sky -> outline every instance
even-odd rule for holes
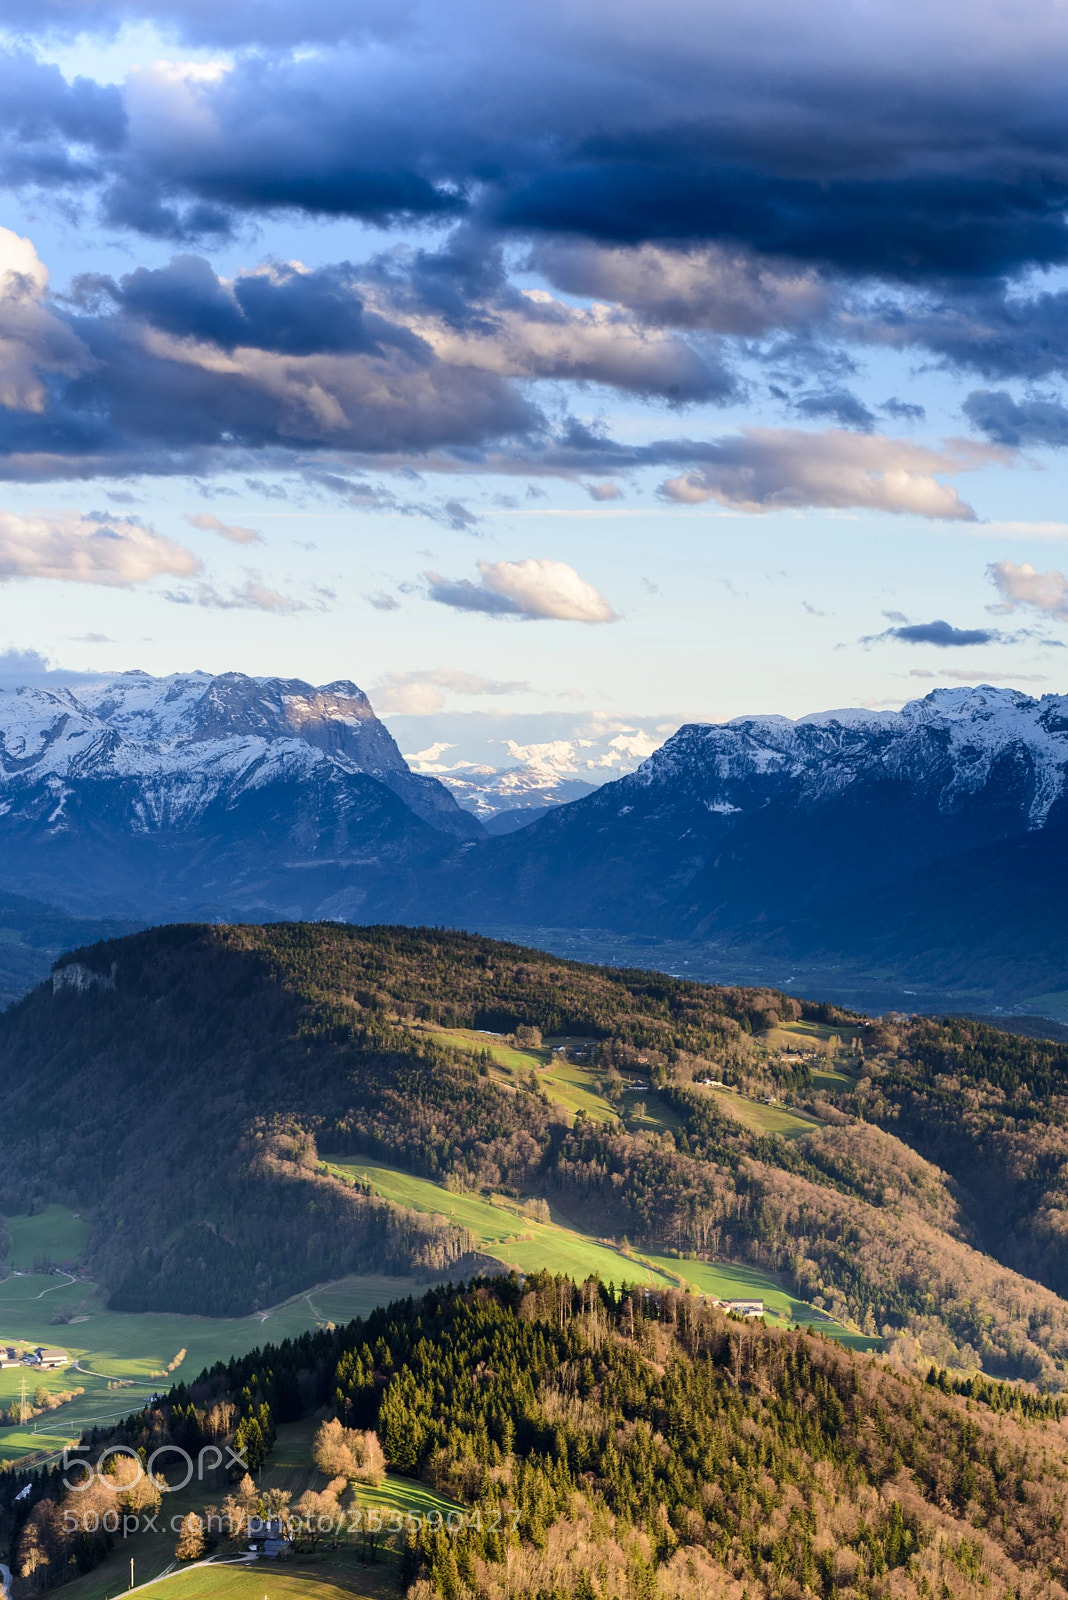
[[[1068,689],[1068,395],[1068,96],[1068,9],[1057,0],[930,5],[910,0],[754,0],[489,4],[489,0],[228,0],[6,0],[0,52],[0,682],[139,668],[159,674],[199,669],[358,682],[413,748],[515,752],[583,736],[604,768],[633,761],[683,720],[899,704],[937,688],[982,681],[1041,695]]]

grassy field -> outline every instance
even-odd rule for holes
[[[0,1461],[58,1452],[88,1428],[137,1410],[151,1393],[172,1383],[166,1369],[182,1349],[187,1353],[174,1374],[191,1378],[206,1366],[330,1322],[344,1323],[382,1304],[424,1291],[425,1280],[378,1276],[350,1277],[313,1289],[263,1313],[240,1319],[216,1319],[160,1313],[124,1314],[106,1310],[93,1283],[71,1282],[64,1276],[25,1275],[0,1281],[0,1342],[56,1345],[69,1350],[73,1364],[54,1372],[27,1375],[30,1395],[39,1381],[53,1393],[83,1386],[85,1393],[68,1404],[19,1428],[0,1428]],[[0,1408],[19,1396],[24,1369],[0,1369]],[[54,1313],[73,1311],[77,1319],[63,1326],[50,1323]]]
[[[778,1104],[770,1105],[747,1098],[734,1092],[707,1088],[703,1092],[711,1096],[720,1110],[734,1118],[752,1131],[761,1134],[779,1134],[786,1138],[796,1138],[819,1130],[821,1123]]]
[[[331,1173],[369,1183],[376,1194],[393,1202],[424,1213],[444,1216],[455,1225],[468,1229],[483,1246],[510,1239],[522,1233],[527,1224],[518,1214],[518,1207],[514,1202],[492,1200],[468,1193],[453,1193],[430,1181],[369,1160],[348,1161],[326,1157],[323,1162]]]
[[[245,1565],[206,1565],[193,1567],[157,1583],[144,1593],[165,1600],[299,1600],[313,1590],[317,1600],[352,1600],[352,1596],[372,1600],[400,1594],[395,1580],[395,1563],[367,1567],[351,1555],[342,1557],[331,1553],[312,1559],[275,1563],[255,1562]],[[99,1590],[91,1600],[112,1600]]]
[[[517,1203],[504,1198],[451,1193],[432,1181],[366,1160],[343,1161],[326,1158],[328,1169],[368,1182],[375,1193],[384,1198],[427,1214],[440,1215],[469,1230],[481,1250],[507,1266],[526,1272],[544,1268],[574,1276],[580,1281],[594,1272],[606,1282],[657,1283],[659,1275],[612,1245],[594,1240],[560,1221],[539,1222],[521,1215]]]
[[[12,1237],[12,1248],[4,1264],[15,1271],[31,1270],[38,1258],[58,1263],[77,1262],[84,1248],[88,1233],[88,1224],[71,1209],[57,1205],[50,1205],[34,1216],[7,1216],[3,1220]]]
[[[415,1024],[415,1030],[443,1045],[472,1054],[488,1052],[496,1063],[512,1072],[526,1073],[548,1066],[552,1059],[552,1046],[518,1048],[506,1043],[498,1036],[471,1029],[447,1029]]]
[[[766,1309],[766,1320],[769,1326],[788,1327],[798,1323],[805,1327],[809,1325],[856,1349],[873,1349],[881,1346],[881,1340],[854,1333],[806,1302],[799,1300],[781,1287],[770,1275],[748,1266],[726,1263],[710,1263],[692,1259],[653,1255],[643,1252],[642,1259],[664,1274],[677,1277],[699,1294],[720,1299],[763,1298]]]
[[[607,1283],[667,1287],[688,1285],[698,1294],[724,1299],[762,1297],[770,1311],[769,1321],[784,1326],[812,1322],[833,1336],[863,1348],[875,1347],[879,1340],[863,1341],[810,1305],[791,1296],[771,1276],[753,1268],[668,1257],[641,1251],[629,1251],[583,1234],[556,1211],[548,1224],[520,1216],[514,1202],[451,1193],[431,1181],[368,1161],[329,1162],[331,1169],[368,1181],[377,1194],[426,1213],[445,1215],[469,1228],[482,1250],[505,1265],[526,1272],[545,1269],[566,1274],[580,1282],[593,1273]],[[513,1232],[502,1237],[502,1211],[511,1221]]]
[[[846,1072],[833,1068],[816,1070],[812,1069],[811,1076],[813,1086],[825,1092],[834,1092],[853,1089],[856,1085],[856,1079]]]
[[[423,1028],[418,1030],[444,1045],[473,1053],[487,1051],[496,1065],[493,1077],[511,1087],[529,1084],[532,1072],[539,1088],[556,1104],[573,1115],[581,1111],[598,1123],[621,1123],[624,1113],[632,1126],[660,1129],[675,1129],[682,1125],[676,1113],[651,1089],[629,1092],[622,1107],[614,1107],[600,1091],[597,1073],[583,1063],[568,1060],[554,1052],[559,1048],[583,1050],[594,1042],[588,1039],[568,1036],[547,1038],[542,1047],[517,1048],[501,1042],[496,1036],[468,1029]],[[645,1104],[645,1114],[640,1117],[630,1116],[630,1108],[637,1100]]]

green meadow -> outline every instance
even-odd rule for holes
[[[543,1269],[568,1275],[580,1282],[593,1273],[607,1283],[661,1287],[688,1287],[698,1294],[721,1299],[763,1298],[769,1309],[769,1321],[785,1326],[812,1323],[832,1335],[854,1344],[858,1338],[810,1305],[788,1294],[772,1276],[750,1267],[718,1264],[633,1251],[582,1234],[557,1215],[548,1224],[522,1216],[516,1201],[450,1192],[436,1183],[369,1161],[327,1161],[330,1171],[365,1182],[383,1198],[444,1218],[469,1229],[482,1252],[524,1273]],[[867,1340],[863,1348],[876,1346],[879,1340]]]
[[[786,1138],[795,1138],[818,1131],[823,1126],[819,1122],[778,1104],[769,1105],[727,1090],[706,1089],[702,1091],[711,1096],[720,1110],[757,1134],[778,1134]]]
[[[500,1042],[497,1036],[470,1029],[450,1029],[422,1027],[418,1030],[441,1044],[471,1054],[488,1052],[497,1069],[494,1076],[509,1087],[527,1086],[533,1073],[538,1087],[549,1099],[572,1115],[582,1112],[598,1123],[620,1123],[625,1117],[631,1126],[675,1129],[681,1125],[677,1114],[651,1089],[628,1092],[621,1107],[614,1107],[598,1088],[598,1075],[580,1061],[575,1063],[554,1052],[561,1048],[583,1050],[594,1042],[586,1038],[558,1036],[546,1039],[541,1047],[518,1047]],[[630,1115],[635,1101],[646,1106],[642,1117]]]
[[[408,1277],[351,1276],[313,1288],[270,1309],[244,1318],[220,1319],[164,1313],[127,1314],[109,1311],[96,1285],[63,1272],[36,1275],[17,1265],[43,1257],[71,1259],[84,1244],[85,1224],[69,1209],[52,1205],[34,1217],[5,1219],[16,1244],[15,1271],[0,1283],[0,1344],[61,1346],[72,1358],[65,1368],[39,1374],[22,1367],[0,1369],[0,1411],[20,1397],[24,1380],[30,1401],[39,1384],[52,1394],[82,1389],[72,1400],[19,1426],[0,1427],[0,1462],[53,1457],[92,1427],[104,1425],[140,1408],[150,1395],[215,1363],[328,1323],[342,1324],[388,1302],[423,1292],[428,1280]],[[549,1222],[522,1215],[522,1204],[508,1197],[453,1192],[433,1182],[372,1161],[333,1160],[323,1163],[334,1175],[368,1184],[372,1191],[395,1204],[443,1218],[469,1231],[477,1248],[507,1269],[564,1273],[580,1282],[592,1274],[613,1285],[689,1286],[697,1293],[724,1298],[762,1295],[776,1320],[811,1322],[854,1344],[857,1339],[789,1295],[770,1277],[753,1270],[637,1253],[588,1235],[553,1208]],[[730,1110],[762,1118],[761,1131],[808,1131],[816,1125],[778,1107],[767,1107],[727,1094]],[[554,1066],[540,1069],[542,1083],[553,1077],[592,1099],[595,1093],[582,1082],[582,1068],[550,1057]]]
[[[51,1204],[35,1215],[5,1218],[5,1224],[11,1235],[12,1245],[4,1264],[17,1271],[30,1271],[39,1259],[56,1263],[77,1262],[84,1249],[88,1233],[88,1223],[67,1207]]]
[[[126,1314],[107,1311],[94,1284],[61,1276],[22,1275],[0,1280],[0,1344],[59,1345],[72,1356],[71,1365],[42,1375],[20,1367],[0,1369],[0,1409],[19,1397],[24,1376],[30,1398],[39,1383],[54,1394],[81,1386],[86,1393],[22,1426],[0,1428],[0,1461],[56,1454],[90,1427],[119,1418],[142,1406],[149,1395],[216,1362],[330,1322],[343,1323],[391,1301],[424,1291],[424,1280],[381,1276],[349,1277],[313,1289],[267,1311],[239,1319],[219,1319],[163,1313]],[[54,1315],[71,1313],[72,1322],[53,1324]],[[186,1353],[171,1375],[167,1370],[182,1350]]]

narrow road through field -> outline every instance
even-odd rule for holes
[[[47,1289],[40,1292],[35,1298],[41,1298],[45,1295],[52,1292],[57,1288],[66,1286],[66,1283],[54,1285]],[[72,1283],[78,1280],[73,1275],[63,1274],[67,1283]]]
[[[142,1584],[136,1584],[133,1589],[124,1589],[121,1594],[134,1593],[160,1583],[169,1578],[206,1566],[238,1565],[251,1564],[259,1558],[256,1554],[250,1553],[235,1557],[218,1559],[210,1558],[203,1561],[184,1563],[173,1563],[162,1573]]]

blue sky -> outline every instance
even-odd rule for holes
[[[534,729],[641,724],[648,738],[685,718],[887,705],[960,681],[1002,682],[1035,693],[1063,691],[1068,638],[1067,361],[1066,15],[1058,5],[847,4],[665,5],[311,4],[12,0],[0,60],[0,580],[8,678],[37,654],[68,670],[229,670],[358,681],[383,711],[437,720],[408,727],[441,737],[450,715]]]

